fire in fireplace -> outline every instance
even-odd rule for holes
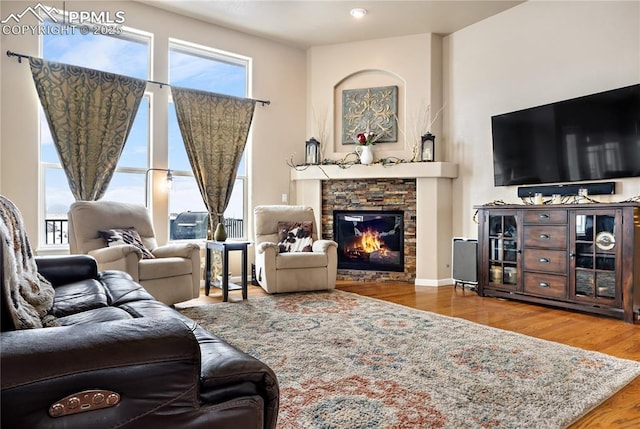
[[[333,215],[334,239],[338,244],[338,269],[347,269],[381,271],[395,271],[402,272],[404,268],[404,215],[402,211],[378,211],[358,210],[340,211],[336,210]]]

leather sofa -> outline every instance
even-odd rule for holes
[[[156,300],[127,274],[120,271],[98,271],[96,260],[89,255],[69,255],[57,257],[35,257],[38,270],[55,288],[53,312],[60,327],[14,330],[5,299],[2,303],[1,364],[1,427],[6,428],[225,428],[275,428],[278,413],[279,389],[276,376],[266,364],[236,349],[170,307]]]

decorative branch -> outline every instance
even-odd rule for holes
[[[439,115],[444,109],[446,105],[446,103],[443,103],[442,107],[437,111],[432,121],[430,122],[428,127],[427,128],[426,132],[429,132],[431,128],[431,127],[438,117]]]
[[[443,103],[442,107],[437,111],[434,117],[430,121],[431,106],[428,105],[424,108],[419,109],[415,116],[413,133],[412,138],[412,161],[416,161],[418,160],[421,148],[421,136],[429,132],[430,132],[432,126],[435,122],[441,112],[445,109],[446,103]]]
[[[295,154],[294,152],[286,162],[288,166],[297,170],[300,171],[306,170],[310,165],[306,164],[300,164],[302,165],[295,164],[294,159]]]
[[[316,113],[316,109],[312,107],[313,119],[316,125],[316,131],[320,145],[320,161],[324,160],[326,146],[328,143],[329,130],[328,123],[329,109],[327,108],[323,116],[319,117]]]
[[[359,158],[359,155],[355,152],[350,152],[341,159],[337,160],[324,160],[319,164],[309,165],[305,164],[299,165],[295,164],[293,160],[293,155],[286,162],[289,167],[302,172],[310,167],[317,167],[324,173],[327,178],[330,178],[328,174],[322,169],[322,166],[333,165],[340,167],[338,168],[346,169],[356,165],[362,165]],[[383,158],[369,165],[381,164],[384,167],[413,162],[413,161],[395,157],[389,157]]]

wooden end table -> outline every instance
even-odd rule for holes
[[[247,241],[213,241],[207,240],[206,244],[205,289],[205,295],[209,295],[211,285],[222,289],[223,301],[227,303],[229,290],[242,290],[242,296],[243,300],[247,300],[247,261],[248,263],[247,248],[250,243]],[[229,282],[229,251],[241,251],[242,255],[241,272],[241,285]],[[212,251],[219,251],[222,256],[222,266],[221,281],[212,281]]]

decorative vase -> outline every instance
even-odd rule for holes
[[[214,233],[214,240],[217,241],[224,241],[227,239],[227,235],[223,222],[219,222]]]
[[[361,164],[368,165],[373,163],[373,153],[372,146],[368,145],[364,146],[359,146],[359,152],[357,149],[358,156],[359,154]]]

